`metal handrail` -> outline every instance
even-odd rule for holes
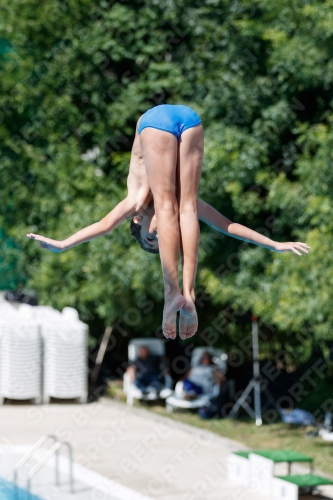
[[[56,436],[52,435],[43,435],[35,444],[16,464],[14,468],[14,483],[15,487],[17,486],[18,474],[19,471],[25,464],[35,453],[37,451],[42,447],[44,443],[51,439],[55,442],[59,441],[58,440]],[[58,468],[56,471],[56,480],[58,484]]]
[[[30,470],[27,475],[28,495],[30,495],[31,481],[34,476],[49,459],[52,455],[56,454],[56,484],[60,485],[59,474],[59,450],[62,446],[66,446],[68,450],[69,462],[70,488],[71,493],[74,493],[73,464],[73,454],[71,445],[67,442],[58,440],[57,436],[51,435],[44,435],[34,445],[17,463],[14,468],[14,481],[15,491],[17,491],[18,481],[18,474],[21,469],[34,455],[43,445],[46,442],[51,439],[55,442],[50,449],[44,454]]]
[[[57,452],[56,458],[57,468],[58,471],[58,451],[62,446],[66,446],[68,450],[69,460],[70,492],[74,493],[73,468],[73,456],[72,449],[71,445],[67,442],[61,441],[58,440],[47,452],[35,465],[29,472],[27,476],[27,491],[29,495],[31,488],[31,483],[32,479],[35,475],[48,460]]]

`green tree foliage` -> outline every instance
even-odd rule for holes
[[[1,226],[22,250],[17,261],[23,281],[38,291],[41,301],[59,307],[73,304],[93,323],[121,320],[126,331],[151,333],[159,327],[163,300],[159,258],[142,253],[131,239],[125,225],[106,237],[59,255],[43,252],[24,238],[29,231],[60,239],[104,216],[124,196],[129,156],[136,120],[147,108],[164,102],[189,104],[201,115],[205,127],[206,151],[200,196],[231,218],[278,240],[302,240],[311,245],[311,255],[304,257],[277,254],[212,233],[210,229],[202,228],[198,284],[201,340],[218,339],[219,344],[238,343],[247,328],[237,319],[249,309],[261,316],[270,349],[286,348],[303,356],[313,334],[318,342],[329,339],[332,325],[332,189],[333,179],[332,158],[333,0],[242,0],[108,1],[72,0],[68,1],[0,0],[2,15],[0,22],[0,62],[1,158],[0,162]],[[95,147],[101,151],[98,157],[87,161],[81,157]]]

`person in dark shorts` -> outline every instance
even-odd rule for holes
[[[163,383],[161,375],[160,367],[162,359],[161,356],[153,355],[151,354],[146,346],[141,346],[139,349],[139,355],[129,368],[131,378],[134,383],[142,392],[144,394],[148,394],[148,388],[153,388],[158,393],[162,389]]]

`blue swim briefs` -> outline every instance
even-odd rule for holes
[[[139,135],[143,129],[149,127],[164,131],[169,132],[176,136],[177,140],[179,141],[181,135],[184,131],[201,123],[201,120],[197,113],[189,107],[184,105],[175,105],[163,104],[150,109],[142,116],[138,129]]]

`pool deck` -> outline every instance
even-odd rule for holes
[[[227,481],[226,476],[227,457],[230,452],[245,449],[244,445],[232,440],[159,416],[140,408],[130,408],[123,404],[103,399],[96,403],[81,405],[54,404],[37,406],[5,405],[0,408],[0,458],[5,461],[8,450],[21,445],[33,444],[44,434],[54,434],[61,440],[68,441],[72,444],[74,452],[74,461],[79,465],[76,469],[76,474],[82,482],[82,489],[86,478],[91,486],[104,481],[104,496],[95,496],[87,491],[80,498],[111,500],[119,498],[165,500],[241,500],[269,500],[266,496],[242,488]],[[333,498],[333,487],[325,487],[325,498]],[[47,499],[60,498],[58,494],[49,492]],[[68,499],[79,499],[78,495],[68,495]],[[65,475],[66,464],[63,460],[61,467]],[[64,490],[61,499],[67,500]],[[40,481],[36,478],[36,488]],[[33,489],[34,493],[41,492]]]

